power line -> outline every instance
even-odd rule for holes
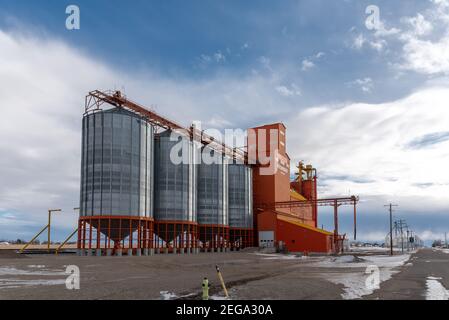
[[[399,206],[391,203],[388,205],[383,206],[389,208],[390,220],[390,254],[392,257],[393,253],[393,213],[393,207],[397,207]]]

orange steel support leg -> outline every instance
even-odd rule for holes
[[[82,242],[81,236],[82,222],[80,219],[78,222],[78,226],[77,237],[78,235],[77,242],[77,248],[80,249],[81,249],[81,240]]]
[[[357,221],[356,206],[356,202],[355,200],[353,205],[354,215],[354,240],[357,240]]]

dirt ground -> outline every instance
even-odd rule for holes
[[[219,265],[230,294],[230,299],[260,299],[264,300],[285,299],[297,300],[302,299],[342,299],[348,290],[345,286],[352,286],[344,280],[355,276],[364,284],[366,264],[354,264],[352,255],[341,257],[307,257],[261,254],[254,251],[221,253],[202,253],[195,255],[159,255],[144,257],[105,257],[66,255],[20,255],[8,250],[0,250],[0,299],[190,299],[200,299],[202,279],[207,276],[211,284],[210,294],[216,299],[222,298],[223,294],[214,266]],[[65,283],[67,277],[66,266],[76,265],[80,271],[80,290],[67,290]],[[358,252],[357,257],[371,254]]]

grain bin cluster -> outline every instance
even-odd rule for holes
[[[287,128],[282,122],[278,122],[246,129],[241,140],[232,134],[218,140],[194,125],[187,128],[129,99],[120,92],[94,90],[86,96],[82,130],[82,144],[80,206],[77,247],[80,255],[152,255],[158,253],[189,254],[203,252],[223,252],[251,247],[292,252],[338,253],[343,250],[347,235],[339,233],[338,215],[339,207],[352,206],[354,221],[354,239],[356,239],[356,206],[359,198],[355,196],[319,199],[318,194],[318,176],[315,168],[300,161],[294,173],[287,147]],[[318,207],[333,206],[334,218],[334,231],[327,231],[318,227]]]
[[[253,245],[252,168],[194,141],[190,136],[170,129],[161,130],[143,116],[122,108],[113,108],[106,110],[99,109],[84,114],[82,128],[82,146],[80,212],[78,239],[80,255],[149,255],[157,253],[197,253],[201,251],[216,252],[241,249]],[[215,160],[210,163],[201,162],[201,156],[206,153]]]

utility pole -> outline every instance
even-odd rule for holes
[[[448,248],[447,237],[447,232],[445,232],[444,235],[444,248]]]
[[[410,242],[409,231],[407,227],[407,250],[409,253],[410,249]]]
[[[390,255],[393,256],[393,213],[393,207],[397,207],[399,205],[395,205],[391,203],[388,205],[386,205],[384,206],[389,208],[390,220]]]
[[[398,219],[399,230],[400,228],[401,242],[401,250],[403,254],[404,252],[404,228],[407,228],[408,230],[408,227],[405,220],[401,219],[399,221]]]

